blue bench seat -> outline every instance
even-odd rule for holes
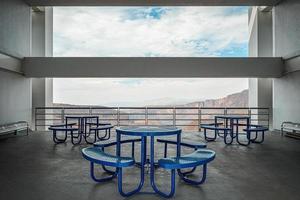
[[[264,126],[259,127],[255,126],[257,127],[251,127],[251,126],[248,128],[242,129],[245,131],[255,132],[258,131],[268,131],[268,128],[266,127],[262,127]]]
[[[98,124],[99,125],[95,127],[91,127],[90,125],[88,136],[93,133],[94,135],[94,140],[92,141],[88,141],[86,136],[86,138],[85,138],[87,143],[89,144],[93,144],[98,140],[109,140],[111,136],[111,129],[115,127],[114,126],[109,124],[104,123],[102,123],[106,125]],[[100,136],[100,131],[105,131],[105,135],[101,137]]]
[[[196,141],[186,140],[182,140],[180,144],[182,146],[183,146],[196,149],[202,148],[206,148],[207,147],[206,143]],[[157,139],[157,142],[163,143],[172,144],[176,145],[177,144],[177,140],[175,139]]]
[[[209,142],[211,141],[215,141],[217,137],[218,134],[221,138],[220,131],[223,132],[224,136],[224,143],[227,144],[231,144],[233,141],[233,137],[234,136],[230,135],[231,137],[230,141],[227,141],[227,137],[228,133],[232,132],[231,131],[231,128],[225,127],[220,127],[217,125],[218,126],[212,125],[201,125],[201,129],[202,127],[204,130],[204,136],[205,140]],[[207,130],[213,130],[214,132],[214,136],[212,137],[208,137],[207,134]]]
[[[215,152],[211,150],[205,149],[199,149],[194,152],[190,154],[182,156],[178,158],[176,157],[164,158],[159,160],[158,163],[160,167],[167,169],[179,169],[195,167],[201,165],[203,165],[215,159]]]
[[[88,147],[83,149],[82,150],[82,154],[84,158],[90,162],[90,175],[93,180],[97,182],[105,182],[111,180],[116,177],[118,178],[118,188],[119,192],[122,196],[127,197],[138,192],[141,189],[142,185],[142,180],[141,182],[137,188],[133,190],[128,192],[124,192],[122,184],[123,174],[122,172],[123,168],[129,167],[134,165],[136,161],[132,158],[128,157],[115,156],[104,152],[101,148],[95,147]],[[99,178],[98,179],[95,175],[95,164],[100,164],[98,165],[114,167],[117,169],[115,171],[111,172],[108,176]]]
[[[95,147],[90,147],[82,149],[82,153],[83,157],[91,162],[102,165],[114,167],[128,167],[134,165],[135,163],[134,159],[129,157],[119,157],[108,154],[104,152],[100,149]]]
[[[66,127],[70,126],[71,127],[76,125],[78,123],[69,123],[65,124],[67,123],[64,123],[60,124],[56,124],[49,126],[52,127]]]
[[[268,128],[260,125],[250,125],[248,128],[242,129],[248,133],[250,141],[253,143],[263,143],[264,141],[264,136],[265,132],[269,130]],[[258,134],[261,133],[261,138],[262,139],[258,140]],[[254,132],[255,133],[255,137],[253,138],[251,138],[251,136]]]
[[[78,132],[78,128],[73,128],[72,125],[68,126],[64,125],[53,125],[55,126],[50,126],[48,129],[52,131],[53,141],[57,144],[66,142],[68,134],[69,132],[71,136],[71,141],[73,144],[77,144],[81,142],[81,136]],[[58,138],[57,133],[58,135],[58,131],[59,132],[64,134],[64,137],[62,138]],[[78,140],[78,142],[75,142],[74,138],[77,138]],[[75,133],[76,132],[78,133]]]
[[[228,131],[232,130],[230,128],[222,127],[215,126],[213,125],[201,125],[201,128],[206,129],[213,130],[224,131],[224,130]]]
[[[169,198],[173,196],[175,192],[175,183],[176,185],[175,176],[175,170],[177,170],[177,172],[181,179],[187,183],[195,185],[199,185],[205,182],[206,178],[207,170],[207,164],[215,159],[215,152],[211,150],[205,149],[197,149],[196,151],[190,154],[181,156],[179,157],[174,157],[159,159],[158,162],[159,167],[171,170],[171,188],[169,193],[165,193],[161,191],[156,187],[154,188],[156,192],[167,198]],[[181,172],[181,169],[188,168],[194,168],[199,166],[203,166],[202,175],[202,177],[198,180],[193,180],[187,177],[188,174],[184,173]]]
[[[117,142],[115,141],[106,140],[104,141],[99,141],[95,143],[94,144],[95,147],[98,147],[103,148],[112,146],[117,145]],[[123,139],[119,142],[122,144],[127,143],[140,142],[141,140],[140,138],[137,138],[133,139]]]

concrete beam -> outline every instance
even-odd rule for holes
[[[25,0],[29,6],[35,6],[273,6],[278,4],[282,0],[126,0],[128,1],[120,0]]]
[[[110,58],[100,57],[29,57],[23,60],[23,68],[24,72],[27,77],[258,77],[265,78],[280,77],[283,72],[283,62],[281,58],[197,58],[189,58],[145,57],[132,58],[128,57],[112,57]]]
[[[22,74],[21,67],[21,60],[17,58],[11,57],[0,53],[0,70],[8,71]]]
[[[299,71],[300,71],[300,56],[297,56],[284,60],[284,72],[285,74],[294,72]]]

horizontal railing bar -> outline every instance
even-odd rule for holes
[[[213,110],[221,109],[225,110],[223,109],[231,110],[236,109],[241,110],[239,109],[263,110],[269,110],[269,108],[264,107],[102,107],[93,106],[89,107],[38,107],[34,108],[37,110],[42,109],[65,109],[63,110],[72,109],[121,109],[119,110],[126,109],[145,109],[147,108],[148,110],[151,109],[215,109]]]

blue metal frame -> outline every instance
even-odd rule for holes
[[[201,179],[197,181],[189,179],[186,176],[191,173],[182,173],[179,168],[178,171],[177,169],[178,174],[182,180],[186,182],[187,183],[194,185],[199,185],[204,183],[206,179],[207,169],[207,164],[204,164],[203,166],[203,170],[202,170],[203,172],[202,177]],[[194,169],[196,169],[195,167]]]
[[[200,126],[205,129],[204,130],[204,136],[206,141],[215,141],[217,137],[217,136],[222,137],[223,137],[225,145],[226,144],[232,144],[234,138],[236,138],[237,143],[244,146],[248,146],[250,143],[250,132],[246,131],[246,137],[247,141],[245,142],[241,142],[239,136],[240,135],[239,131],[239,127],[242,126],[246,126],[248,130],[250,123],[250,117],[246,116],[233,116],[227,115],[225,116],[215,116],[215,120],[214,127],[211,127],[212,125],[213,124]],[[218,123],[218,119],[223,119],[225,122],[225,127],[224,129],[219,129],[218,126],[221,123]],[[213,138],[207,136],[207,129],[214,130],[214,137],[211,137]],[[239,121],[242,120],[246,120],[246,124],[240,124]],[[227,140],[228,136],[231,138],[228,142]],[[228,121],[230,129],[227,130],[228,126]],[[223,130],[223,134],[218,131]]]
[[[250,141],[253,143],[258,143],[260,144],[264,142],[264,139],[265,131],[268,131],[268,128],[258,125],[250,125],[249,128],[244,129],[244,131],[246,131],[249,135]],[[255,133],[255,138],[251,138],[251,133]],[[261,139],[259,140],[257,139],[260,132],[261,134]]]
[[[150,151],[151,151],[150,156],[151,169],[150,173],[150,177],[151,185],[154,191],[160,195],[166,198],[169,198],[173,196],[175,192],[175,169],[171,169],[171,188],[169,193],[167,193],[160,191],[156,185],[155,181],[155,177],[154,158],[154,152],[155,154],[154,147],[154,136],[151,136]],[[181,145],[180,147],[181,139],[181,132],[180,132],[178,133],[177,134],[177,157],[180,157],[181,151]]]
[[[140,182],[138,186],[138,187],[131,191],[126,193],[123,191],[122,176],[122,168],[119,168],[118,171],[118,189],[120,194],[125,197],[128,197],[140,191],[142,188],[144,184],[144,175],[145,177],[144,167],[141,167],[140,170]],[[143,152],[144,149],[146,149],[146,137],[141,136],[141,165],[144,166],[146,160],[145,155]],[[117,132],[116,143],[117,141],[116,152],[117,156],[120,156],[121,154],[121,133],[119,132]]]
[[[175,128],[161,128],[153,129],[149,128],[149,129],[145,127],[141,129],[135,128],[137,127],[131,128],[116,128],[117,134],[117,150],[116,148],[117,155],[120,155],[121,149],[120,143],[121,139],[121,135],[126,135],[141,136],[142,141],[141,144],[141,165],[140,163],[141,172],[140,187],[134,190],[134,192],[125,194],[121,192],[122,187],[122,183],[119,179],[118,183],[119,187],[119,191],[122,196],[129,196],[136,193],[140,191],[144,183],[144,178],[145,166],[147,163],[147,136],[150,136],[150,179],[151,185],[154,191],[163,197],[168,198],[174,195],[175,191],[175,169],[171,171],[171,190],[169,193],[165,193],[159,190],[155,183],[155,172],[156,164],[154,158],[154,137],[156,136],[173,135],[177,135],[177,156],[180,156],[180,151],[181,145],[180,147],[181,137],[181,129]]]
[[[87,144],[92,144],[92,142],[89,142],[86,138],[90,136],[90,131],[88,131],[88,120],[95,119],[96,119],[96,124],[99,124],[99,117],[97,116],[66,116],[65,120],[65,124],[67,125],[69,120],[76,119],[78,120],[77,125],[78,123],[78,134],[76,137],[73,132],[72,134],[71,132],[71,140],[74,145],[79,144],[81,143],[82,139],[82,135],[85,135],[83,136]],[[74,138],[77,138],[77,142],[75,142]],[[96,141],[95,139],[94,141]]]
[[[191,148],[195,150],[199,149],[200,148],[205,148],[208,146],[204,143],[196,143],[192,141],[181,141],[180,145],[186,147]],[[167,154],[168,144],[177,145],[177,141],[170,140],[166,139],[157,139],[157,142],[164,143],[164,158],[166,158],[168,153]],[[179,169],[178,172],[184,176],[185,176],[194,172],[197,168],[198,167],[193,167],[191,170],[183,172]]]
[[[72,128],[72,125],[69,125],[65,127],[64,125],[53,125],[55,126],[50,126],[49,129],[50,130],[52,131],[52,138],[54,143],[57,144],[63,143],[66,142],[69,131],[72,138],[73,135],[75,130],[76,132],[77,130],[76,128]],[[61,138],[63,139],[57,137],[57,132],[63,132],[64,134],[64,138]]]

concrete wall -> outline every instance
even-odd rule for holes
[[[21,0],[1,0],[0,3],[0,73],[0,124],[8,123],[22,120],[25,121],[31,122],[31,110],[32,106],[31,101],[31,79],[23,76],[22,73],[20,64],[23,57],[30,56],[31,42],[31,25],[30,8]]]
[[[0,70],[0,124],[2,124],[19,121],[26,121],[31,122],[31,79],[25,78],[24,76],[14,73],[3,71]]]
[[[275,22],[274,31],[274,38],[275,36],[274,45],[274,56],[286,57],[290,55],[294,54],[294,52],[299,52],[300,48],[300,0],[286,0],[274,8],[274,24]]]
[[[274,98],[273,109],[273,115],[274,127],[279,130],[280,128],[281,123],[284,121],[300,122],[300,71],[298,72],[292,73],[285,76],[281,78],[275,79],[274,80],[274,89],[273,94]]]
[[[299,59],[300,46],[300,0],[286,0],[274,8],[274,56],[278,56],[289,57],[289,55],[295,56],[295,60]],[[300,122],[300,72],[294,71],[296,72],[289,73],[284,76],[280,78],[274,79],[273,98],[273,119],[275,129],[280,129],[280,126],[283,121],[289,121]],[[300,64],[300,62],[298,62],[298,67]]]
[[[271,57],[273,52],[272,27],[272,12],[268,11],[261,11],[258,7],[254,7],[249,10],[249,30],[250,34],[249,41],[249,57]],[[254,107],[265,107],[270,108],[271,115],[272,117],[272,79],[268,78],[249,78],[249,106]],[[253,119],[257,119],[258,123],[265,124],[265,116],[253,116]],[[270,127],[272,130],[272,120],[270,120]]]
[[[30,55],[30,29],[31,25],[30,12],[30,7],[25,4],[22,0],[1,0],[0,3],[0,53],[16,57],[22,58]]]

